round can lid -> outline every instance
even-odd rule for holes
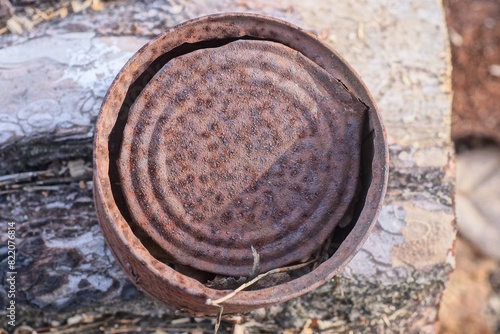
[[[238,39],[180,55],[167,62],[144,88],[130,109],[125,129],[118,166],[121,183],[132,219],[162,248],[177,262],[204,271],[233,276],[249,276],[255,266],[252,246],[259,255],[260,270],[265,271],[309,258],[349,213],[350,204],[355,200],[358,183],[363,121],[368,108],[349,92],[341,82],[298,51],[277,42],[253,39]]]

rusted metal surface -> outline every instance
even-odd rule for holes
[[[308,274],[271,288],[242,292],[225,303],[225,312],[236,313],[288,300],[313,289],[332,277],[349,261],[367,237],[377,217],[385,191],[387,172],[387,152],[384,129],[372,98],[358,77],[341,58],[312,36],[284,22],[256,15],[242,14],[221,14],[190,21],[168,31],[141,49],[124,67],[111,86],[103,104],[96,127],[94,162],[95,199],[100,225],[112,252],[136,285],[174,308],[200,315],[215,314],[218,309],[204,305],[207,298],[216,299],[228,292],[208,288],[200,277],[177,271],[177,265],[189,266],[197,271],[236,276],[249,276],[253,265],[252,246],[259,252],[261,272],[309,258],[339,226],[353,228],[332,257]]]
[[[234,276],[249,276],[253,267],[252,245],[259,253],[261,270],[265,271],[307,258],[324,242],[344,215],[354,196],[358,178],[361,136],[364,114],[367,107],[350,95],[342,85],[318,66],[294,50],[274,42],[239,40],[217,48],[198,50],[176,58],[167,63],[143,90],[130,111],[122,146],[119,165],[122,188],[133,219],[168,253],[181,263],[201,270]]]

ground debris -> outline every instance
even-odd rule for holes
[[[218,275],[212,280],[208,280],[207,285],[209,288],[221,290],[231,290],[235,289],[240,286],[247,281],[246,277],[240,277],[236,279],[233,277],[220,276]]]
[[[35,3],[36,7],[27,6],[23,7],[17,6],[13,9],[9,11],[4,8],[10,8],[3,4],[6,0],[0,0],[0,18],[5,17],[9,17],[3,24],[0,20],[0,35],[11,32],[10,33],[21,35],[32,30],[37,25],[43,22],[59,18],[63,19],[70,13],[79,13],[89,8],[94,11],[102,11],[104,8],[101,0],[89,0],[81,1],[77,0],[69,1],[65,0],[52,2]]]

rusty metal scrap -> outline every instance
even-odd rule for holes
[[[342,59],[312,36],[282,21],[252,14],[220,14],[189,21],[166,32],[140,50],[125,66],[110,87],[99,115],[96,129],[94,159],[95,202],[102,231],[114,255],[136,285],[176,309],[199,315],[215,314],[218,309],[204,304],[207,298],[216,299],[225,292],[209,288],[202,280],[216,274],[234,277],[251,275],[255,260],[252,247],[257,251],[261,272],[307,260],[335,235],[336,227],[352,229],[333,256],[308,274],[270,288],[242,292],[226,303],[225,312],[236,313],[284,301],[311,290],[335,275],[353,256],[375,223],[384,193],[387,176],[387,150],[384,130],[374,102],[362,82]]]

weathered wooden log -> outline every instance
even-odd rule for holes
[[[83,312],[90,314],[114,314],[121,311],[134,315],[176,317],[173,313],[136,290],[127,280],[106,246],[96,221],[90,177],[93,125],[104,95],[114,76],[130,56],[152,36],[173,25],[189,18],[220,11],[253,11],[285,19],[312,31],[342,54],[360,74],[378,103],[387,128],[390,151],[390,177],[387,195],[378,224],[366,244],[338,278],[306,296],[281,305],[249,313],[246,328],[257,330],[262,324],[277,329],[300,328],[310,319],[317,319],[313,326],[340,331],[374,331],[435,332],[438,305],[449,274],[454,265],[453,243],[455,232],[453,208],[454,176],[454,159],[449,137],[450,111],[450,67],[445,26],[440,3],[431,0],[406,2],[366,0],[306,3],[298,1],[251,1],[245,2],[197,0],[174,5],[158,1],[143,3],[106,3],[103,11],[74,14],[59,22],[47,22],[26,36],[0,36],[0,101],[0,186],[0,280],[4,281],[7,270],[7,222],[17,222],[17,321],[37,327],[55,320],[63,324],[70,315]],[[0,313],[4,312],[8,299],[5,286],[0,289]],[[84,166],[72,163],[68,169],[67,162],[83,158]],[[35,171],[44,172],[12,176],[5,175]]]

